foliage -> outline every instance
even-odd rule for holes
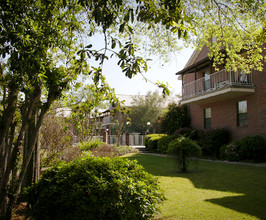
[[[192,140],[197,141],[199,140],[199,131],[192,128],[181,128],[175,131],[175,135],[188,137],[189,138]]]
[[[145,136],[144,140],[144,144],[147,149],[148,144],[148,140],[153,137],[158,136],[158,134],[149,134]]]
[[[35,184],[26,190],[25,197],[30,207],[30,212],[32,217],[38,219],[84,219],[84,215],[88,219],[149,219],[153,216],[157,209],[157,204],[163,200],[163,196],[156,180],[149,174],[135,161],[129,161],[128,159],[116,158],[112,159],[106,158],[97,158],[87,157],[61,166],[55,167],[45,172],[40,180]]]
[[[229,144],[231,140],[231,131],[225,128],[220,128],[222,129],[216,129],[205,131],[200,131],[199,134],[199,140],[198,140],[200,147],[201,145],[203,155],[208,156],[212,156],[216,158],[220,158],[220,148],[224,145]]]
[[[168,147],[171,141],[172,141],[176,138],[178,138],[174,135],[169,135],[161,137],[158,141],[158,149],[159,153],[163,153],[163,154],[167,153]]]
[[[129,146],[125,146],[109,145],[96,139],[97,140],[90,140],[86,142],[82,142],[78,143],[77,147],[84,153],[85,152],[90,152],[91,154],[91,155],[99,157],[110,157],[110,158],[114,157],[121,156],[128,153],[135,153],[139,151]]]
[[[238,161],[240,160],[239,153],[239,145],[238,147],[237,143],[233,142],[227,145],[223,145],[220,149],[220,155],[221,159],[231,161]]]
[[[222,159],[225,159],[231,161],[245,161],[245,160],[257,162],[265,162],[266,160],[266,140],[261,136],[258,135],[254,136],[247,136],[240,140],[237,140],[227,145],[224,145],[221,149],[221,155]]]
[[[157,151],[158,147],[158,142],[163,136],[167,136],[164,134],[149,134],[151,135],[146,135],[144,140],[144,144],[147,150],[152,151]]]
[[[70,129],[66,130],[65,128],[68,124],[65,117],[63,117],[63,112],[59,112],[64,109],[57,108],[58,106],[56,102],[44,118],[42,125],[40,129],[40,156],[41,162],[40,167],[49,167],[51,166],[64,157],[66,159],[65,155],[62,155],[67,151],[69,151],[75,141],[75,136]]]
[[[99,135],[102,126],[101,121],[102,113],[99,108],[106,108],[110,102],[112,102],[116,98],[114,92],[107,83],[104,76],[100,76],[101,84],[101,88],[94,84],[87,84],[82,82],[76,83],[64,96],[63,107],[70,109],[70,113],[67,119],[69,129],[74,129],[77,136],[79,142],[85,141],[89,139],[94,135]]]
[[[159,116],[161,116],[163,109],[164,98],[156,92],[148,92],[145,96],[141,96],[139,95],[134,98],[132,102],[133,106],[131,108],[131,113],[130,117],[132,122],[128,129],[132,132],[137,132],[143,134],[145,134],[148,130],[154,132],[152,133],[156,133],[158,129],[157,130],[158,124],[158,120]],[[150,126],[147,125],[147,122],[150,122]]]
[[[114,146],[115,151],[117,156],[121,156],[129,153],[137,153],[138,151],[138,150],[132,147],[128,146]]]
[[[169,154],[176,156],[178,164],[178,167],[181,172],[187,172],[188,167],[189,163],[189,157],[200,157],[201,155],[201,149],[199,145],[197,143],[186,137],[180,137],[170,142],[167,152]]]
[[[101,140],[96,139],[94,140],[89,140],[85,142],[79,142],[77,146],[80,150],[84,151],[88,151],[94,149],[92,148],[97,148],[105,144],[106,143],[99,141]]]
[[[169,134],[174,134],[175,131],[181,128],[188,127],[190,126],[190,119],[187,106],[181,106],[175,103],[173,103],[168,106],[168,110],[165,114],[162,119],[161,128],[161,132]]]
[[[261,0],[256,1],[252,0],[244,1],[233,0],[225,1],[216,1],[212,0],[202,1],[193,0],[189,1],[184,1],[184,5],[188,17],[194,17],[191,21],[194,30],[198,35],[194,43],[198,44],[198,48],[200,48],[205,44],[210,49],[209,58],[213,60],[214,66],[225,65],[226,70],[234,70],[241,69],[242,71],[249,72],[254,69],[262,71],[263,65],[262,66],[264,44],[266,40],[265,29],[266,24],[265,19],[265,1]]]

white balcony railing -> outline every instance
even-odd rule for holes
[[[222,70],[212,74],[189,83],[183,85],[182,94],[182,98],[183,100],[191,98],[200,95],[221,89],[223,88],[232,86],[233,87],[253,87],[254,85],[252,79],[252,73],[234,72],[232,71],[228,72],[224,70]]]

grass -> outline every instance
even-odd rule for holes
[[[174,159],[169,157],[162,157],[144,154],[137,154],[128,156],[129,159],[136,159],[150,173],[158,177],[161,186],[165,192],[166,200],[161,206],[161,211],[156,217],[156,219],[266,219],[266,167],[257,167],[242,165],[203,161],[198,161],[198,168],[192,167],[191,171],[187,173],[181,173],[177,172],[177,167]]]

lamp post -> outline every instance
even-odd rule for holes
[[[150,124],[152,123],[148,122],[147,121],[148,131],[147,129],[147,134],[149,134],[149,132]]]
[[[127,146],[129,146],[129,135],[128,126],[131,124],[130,121],[127,121],[126,124],[127,125],[126,130],[126,134],[125,141]]]

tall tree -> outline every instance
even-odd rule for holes
[[[139,95],[134,98],[132,103],[133,105],[131,108],[131,115],[130,117],[132,122],[128,129],[132,132],[138,132],[142,134],[146,134],[145,133],[148,129],[152,129],[155,133],[158,125],[158,120],[159,116],[161,116],[163,112],[163,106],[166,100],[157,92],[148,92],[145,96],[141,96]],[[150,125],[146,125],[149,121]]]
[[[32,1],[1,1],[0,5],[1,9],[0,21],[1,23],[1,45],[0,49],[1,61],[1,82],[0,145],[1,149],[0,160],[1,165],[0,176],[1,181],[0,190],[0,218],[9,220],[12,207],[22,185],[25,186],[38,178],[39,159],[38,134],[43,119],[50,106],[60,95],[62,91],[66,88],[69,81],[76,73],[71,70],[72,65],[66,66],[59,66],[54,62],[58,59],[54,57],[59,54],[65,57],[69,56],[74,52],[71,47],[73,41],[75,41],[74,32],[80,28],[75,16],[79,8],[70,8],[64,11],[61,11],[66,4],[60,1],[53,2],[45,1]],[[18,163],[22,162],[22,167],[18,170]]]
[[[180,128],[185,128],[190,127],[190,118],[187,106],[182,106],[175,103],[173,103],[168,106],[168,109],[165,113],[162,118],[161,127],[161,131],[164,133],[172,135],[176,131]]]

